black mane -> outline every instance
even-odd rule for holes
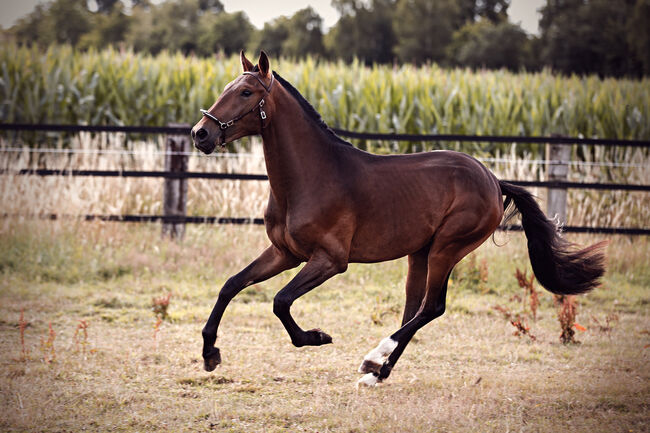
[[[275,78],[297,101],[308,116],[308,117],[314,121],[325,131],[330,134],[335,138],[337,142],[350,146],[352,145],[335,134],[333,130],[324,122],[321,116],[307,100],[301,95],[299,91],[277,73],[273,70],[273,74]]]

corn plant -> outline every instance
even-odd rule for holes
[[[640,80],[601,79],[597,77],[559,77],[547,71],[535,73],[513,73],[505,71],[472,71],[468,69],[443,69],[435,65],[415,66],[365,66],[360,63],[322,62],[310,57],[297,61],[274,59],[273,67],[295,86],[315,107],[330,126],[357,131],[407,133],[419,134],[430,133],[512,135],[540,135],[561,134],[575,136],[628,139],[650,139],[650,83],[647,78]],[[138,125],[164,125],[170,122],[195,123],[199,108],[211,105],[226,84],[241,72],[237,56],[206,59],[163,52],[155,56],[112,48],[82,52],[66,46],[52,46],[45,51],[22,47],[9,43],[0,48],[0,119],[4,122]],[[377,151],[408,152],[442,146],[489,153],[508,150],[507,144],[376,142],[355,141],[356,145]],[[518,150],[539,152],[539,147],[523,145]],[[587,155],[592,150],[580,150]]]

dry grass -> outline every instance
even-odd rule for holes
[[[202,372],[200,331],[223,281],[246,264],[267,243],[262,227],[190,227],[183,245],[160,239],[159,226],[93,223],[23,225],[14,222],[0,230],[0,361],[3,370],[0,379],[0,431],[189,431],[270,432],[280,431],[343,432],[519,431],[634,432],[648,431],[650,379],[648,367],[650,271],[647,266],[650,247],[647,239],[614,238],[608,247],[609,269],[603,287],[581,299],[577,318],[588,330],[580,335],[581,346],[563,346],[558,339],[560,331],[551,295],[543,292],[533,331],[538,340],[514,337],[512,326],[490,308],[497,303],[515,310],[522,302],[508,299],[521,291],[513,274],[515,268],[529,269],[522,234],[497,234],[501,249],[488,242],[476,252],[475,263],[487,262],[487,280],[480,290],[455,280],[450,286],[447,313],[419,332],[385,384],[375,389],[355,389],[356,369],[366,353],[399,325],[406,265],[404,260],[376,265],[356,265],[295,303],[293,313],[303,327],[321,327],[333,336],[335,344],[316,348],[293,348],[280,322],[272,315],[270,299],[296,271],[246,290],[234,300],[225,315],[218,342],[225,362],[213,373]],[[40,337],[47,334],[50,321],[55,335],[56,359],[46,364],[39,356]],[[169,321],[159,323],[151,309],[152,299],[172,292],[168,309]],[[597,325],[614,313],[619,318],[606,333]],[[21,361],[20,328],[23,321],[28,355]],[[80,319],[87,337],[81,345]],[[584,244],[594,238],[574,238]]]
[[[4,212],[15,214],[162,214],[163,180],[158,178],[45,177],[0,175],[0,206]],[[158,142],[126,141],[123,134],[83,134],[72,139],[70,146],[85,153],[72,154],[0,153],[0,168],[15,170],[25,168],[124,170],[164,170],[164,157],[158,151],[165,148],[161,138]],[[586,190],[569,189],[567,209],[569,225],[645,227],[650,220],[650,196],[645,192]],[[249,181],[190,179],[188,183],[188,214],[200,216],[262,217],[268,198],[268,183],[263,181]],[[598,151],[584,159],[589,163],[595,161],[623,162],[637,165],[633,167],[606,167],[575,164],[571,166],[569,181],[650,184],[650,156],[641,149],[623,149],[623,153]],[[245,173],[262,174],[266,173],[261,147],[257,138],[249,142],[237,144],[237,148],[248,147],[252,151],[236,156],[203,156],[196,152],[189,160],[189,171]],[[533,180],[545,180],[544,166],[528,154],[519,159],[514,144],[507,155],[497,154],[497,158],[508,158],[511,162],[485,162],[500,179]],[[541,208],[545,209],[546,190],[542,188],[530,188],[541,199]],[[95,154],[96,150],[112,152],[126,149],[133,154]],[[0,147],[7,146],[7,142],[0,141]]]

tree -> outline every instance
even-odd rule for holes
[[[650,0],[637,0],[628,23],[627,36],[627,41],[638,63],[638,70],[639,74],[650,75]]]
[[[314,54],[319,55],[324,53],[322,29],[322,18],[310,7],[309,7],[298,11],[290,18],[282,16],[266,23],[262,29],[254,34],[249,45],[250,51],[255,52],[262,50],[272,56],[279,56],[284,55],[298,57],[307,54]]]
[[[449,47],[449,56],[455,64],[477,68],[504,68],[515,70],[525,66],[531,67],[529,59],[529,40],[524,30],[519,26],[506,21],[502,21],[496,24],[486,19],[475,22],[469,23],[454,33],[453,41]]]
[[[217,14],[205,14],[200,17],[199,24],[200,33],[197,53],[203,55],[209,55],[222,50],[226,55],[237,53],[246,47],[253,33],[254,29],[246,14],[242,12],[229,13],[224,12]]]
[[[123,42],[131,24],[131,17],[125,14],[122,3],[116,3],[108,13],[104,13],[98,12],[93,15],[92,20],[93,24],[91,30],[82,36],[79,42],[79,47],[86,48],[92,47],[101,48]]]
[[[297,57],[307,54],[313,54],[317,55],[324,54],[322,27],[322,19],[311,7],[307,7],[298,11],[292,16],[288,22],[288,35],[282,45],[283,54],[288,56]]]
[[[460,8],[454,0],[439,0],[435,1],[423,0],[398,0],[394,20],[394,29],[397,40],[394,52],[401,61],[406,62],[422,63],[428,60],[441,63],[446,61],[446,47],[451,42],[453,33],[459,20]]]
[[[35,43],[42,46],[46,46],[52,43],[67,43],[75,46],[84,34],[92,28],[92,14],[87,10],[85,0],[56,0],[51,3],[37,5],[33,12],[21,19],[12,27],[11,31],[20,42]]]
[[[263,29],[254,33],[249,43],[249,50],[256,53],[263,50],[272,57],[278,57],[282,55],[282,47],[289,34],[289,20],[286,16],[281,16],[269,22],[265,23]]]
[[[544,62],[560,72],[584,74],[589,73],[619,76],[629,74],[637,74],[639,63],[636,59],[636,51],[628,43],[630,38],[627,34],[630,28],[629,22],[632,16],[633,0],[548,0],[542,11],[541,27],[543,48],[541,55]]]
[[[387,63],[393,61],[393,51],[396,41],[392,25],[395,0],[376,0],[366,3],[355,0],[334,0],[333,4],[338,10],[341,16],[335,26],[331,28],[325,39],[325,45],[330,56],[350,61],[356,57],[369,64],[374,63]]]
[[[121,7],[122,5],[119,0],[95,0],[98,9],[97,12],[104,14],[110,14],[119,2]]]
[[[510,5],[511,0],[459,0],[460,16],[462,22],[461,25],[470,22],[470,23],[476,21],[481,18],[486,19],[493,23],[498,23],[507,20],[508,16],[507,10]]]
[[[166,2],[146,8],[135,8],[133,12],[133,19],[134,25],[130,27],[126,37],[126,42],[138,51],[147,51],[155,54],[164,49],[172,51],[180,51],[186,54],[196,51],[199,43],[196,31],[198,27],[199,17],[208,12],[201,9],[199,0],[167,0]]]

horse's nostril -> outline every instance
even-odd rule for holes
[[[196,136],[201,140],[204,140],[208,135],[208,133],[203,127],[196,132]]]
[[[191,137],[194,139],[196,135],[195,131],[194,130],[193,128],[191,131]]]

